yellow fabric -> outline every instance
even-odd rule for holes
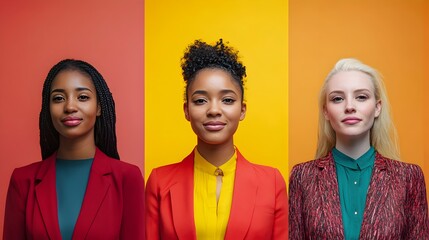
[[[223,173],[221,190],[218,203],[216,197],[217,178],[215,174],[217,167],[210,163],[201,156],[195,147],[194,170],[194,215],[197,239],[217,240],[224,239],[225,234],[229,218],[231,208],[234,184],[237,157],[235,153],[226,163],[219,167]]]

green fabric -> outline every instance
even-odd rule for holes
[[[372,146],[368,151],[356,160],[344,154],[335,148],[332,151],[335,162],[339,191],[342,216],[344,232],[346,240],[355,240],[359,239],[359,236],[363,219],[367,193],[370,182],[375,159],[375,151]]]
[[[90,171],[92,165],[93,159],[73,160],[65,160],[57,159],[56,164],[56,186],[58,210],[58,217],[60,230],[63,240],[70,240],[72,237],[75,225],[80,212],[87,185]]]

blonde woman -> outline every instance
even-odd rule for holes
[[[396,141],[396,133],[390,117],[389,105],[382,79],[376,70],[355,59],[341,59],[328,75],[322,87],[319,99],[319,133],[316,160],[296,165],[293,169],[290,177],[289,222],[289,239],[429,239],[428,210],[423,173],[419,166],[398,161],[399,157]]]

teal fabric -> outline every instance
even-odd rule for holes
[[[89,175],[93,160],[93,158],[89,159],[77,160],[65,160],[57,159],[56,164],[56,186],[58,210],[58,217],[60,230],[63,240],[71,240],[76,222],[79,215],[88,182]]]
[[[344,232],[346,240],[355,240],[359,239],[359,236],[363,219],[367,193],[369,186],[374,165],[375,157],[375,151],[372,146],[368,151],[356,160],[344,154],[335,148],[332,151],[335,162],[339,191],[342,216]]]

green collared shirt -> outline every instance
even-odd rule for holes
[[[335,148],[332,151],[335,162],[339,191],[340,201],[342,216],[345,239],[348,240],[352,240],[359,239],[359,236],[363,219],[367,193],[369,186],[374,165],[375,157],[375,151],[372,146],[367,152],[357,159],[354,159],[344,154]]]

